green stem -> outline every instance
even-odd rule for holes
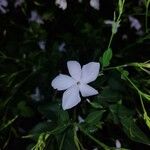
[[[111,35],[107,49],[109,49],[111,45],[114,35],[113,31],[111,34]]]
[[[78,128],[75,124],[74,126],[74,130],[73,128],[74,134],[74,141],[77,148],[77,150],[81,150],[80,147],[79,142],[78,141],[80,140],[78,140],[76,128]]]
[[[145,28],[147,34],[148,31],[148,10],[150,1],[148,0],[144,3],[146,3],[145,6],[146,6],[145,19]]]
[[[60,145],[59,150],[62,150],[63,145],[66,134],[65,132],[64,134],[61,141]]]
[[[148,28],[147,22],[148,14],[148,7],[146,7],[146,8],[145,21],[145,30],[147,34]]]
[[[81,132],[82,132],[86,135],[92,140],[105,150],[110,150],[111,148],[106,145],[95,138],[87,132],[80,126],[78,126]]]
[[[144,113],[146,112],[142,98],[141,94],[139,93],[141,103]]]
[[[125,64],[113,67],[104,68],[103,71],[111,70],[116,69],[127,67],[132,66],[137,66],[137,63],[128,63],[130,64]]]

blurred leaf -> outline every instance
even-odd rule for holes
[[[103,53],[102,60],[102,66],[105,67],[109,66],[110,62],[110,61],[112,58],[112,51],[110,47],[109,49],[108,49]]]
[[[30,132],[31,134],[34,133],[32,134],[37,134],[48,131],[52,130],[54,127],[54,123],[50,122],[41,122],[37,124]]]
[[[65,124],[69,122],[70,121],[69,118],[68,112],[61,109],[62,110],[57,110],[59,111],[58,116],[58,122],[61,124]]]
[[[50,102],[52,103],[47,103],[39,106],[38,108],[39,112],[40,112],[49,119],[52,120],[53,120],[57,121],[58,117],[58,111],[60,108],[59,103],[57,102]]]
[[[125,89],[125,88],[121,79],[120,74],[119,72],[115,71],[111,71],[108,81],[108,83],[111,89],[119,93],[120,92],[124,91]]]
[[[121,95],[118,91],[110,89],[110,88],[108,87],[104,88],[103,92],[102,90],[100,95],[99,98],[100,103],[104,104],[109,103],[113,103],[119,101],[121,99]]]
[[[49,119],[53,121],[58,122],[59,126],[61,124],[65,124],[69,123],[69,116],[67,111],[62,110],[62,109],[59,104],[59,102],[55,101],[57,102],[54,102],[42,105],[38,107],[38,110],[45,116]]]
[[[25,117],[32,117],[34,114],[33,110],[28,106],[27,105],[25,101],[22,101],[18,103],[17,107],[21,115]]]
[[[72,128],[68,128],[66,132],[64,134],[58,135],[56,137],[58,141],[59,145],[59,148],[61,148],[61,150],[77,150],[75,145],[73,137],[74,137],[73,129]]]

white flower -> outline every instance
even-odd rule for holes
[[[91,62],[85,65],[83,65],[82,70],[80,64],[76,61],[68,61],[67,64],[68,69],[71,76],[61,74],[55,77],[52,82],[51,84],[53,88],[61,91],[62,90],[66,90],[63,95],[62,102],[62,106],[64,110],[69,109],[77,105],[81,100],[79,92],[80,92],[83,97],[86,97],[98,94],[98,91],[93,88],[87,84],[93,81],[98,77],[100,66],[100,64],[95,62]]]
[[[101,9],[100,8],[100,4],[99,0],[90,0],[90,6],[97,10]]]
[[[42,40],[38,42],[38,45],[41,50],[45,51],[46,43],[47,42]]]
[[[137,31],[141,29],[141,25],[139,21],[135,18],[131,16],[128,17],[128,18],[131,24],[130,25],[131,28],[135,28]]]
[[[82,0],[78,0],[79,3],[82,3]]]
[[[40,15],[36,12],[38,11],[33,10],[35,11],[31,11],[31,17],[29,19],[30,22],[35,22],[39,24],[43,24],[44,23],[41,17],[42,16],[38,16]]]
[[[81,123],[85,122],[85,121],[79,114],[78,118],[78,122]]]
[[[66,46],[65,42],[64,42],[60,44],[58,48],[59,51],[61,52],[65,52],[66,51],[65,46]]]
[[[33,94],[31,94],[31,98],[36,101],[38,102],[39,101],[43,99],[44,97],[44,96],[40,94],[40,91],[39,87],[36,87],[35,89],[35,93]]]
[[[96,148],[92,149],[94,150],[98,150],[97,146]]]
[[[16,0],[14,4],[14,6],[15,8],[22,5],[24,2],[24,0]]]
[[[65,0],[55,0],[55,5],[64,10],[67,8],[67,1]]]
[[[3,14],[7,13],[6,6],[7,8],[8,4],[7,0],[0,0],[0,10]]]
[[[116,150],[120,149],[121,148],[121,144],[119,140],[117,138],[116,140],[116,144],[115,142],[116,146]]]

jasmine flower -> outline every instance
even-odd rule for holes
[[[8,4],[7,0],[0,0],[0,12],[4,14],[7,13],[7,9],[5,8],[9,5]]]
[[[65,0],[56,0],[55,3],[55,5],[62,9],[63,10],[65,10],[67,7],[67,1]]]
[[[101,9],[100,8],[100,4],[99,0],[90,0],[90,6],[97,10]]]
[[[15,8],[21,6],[24,2],[24,0],[16,0],[14,4],[14,6]]]
[[[39,87],[36,87],[35,89],[35,93],[33,94],[31,94],[31,98],[36,101],[38,102],[39,101],[43,99],[44,97],[44,96],[40,94],[40,91]]]
[[[121,148],[121,144],[119,140],[117,138],[116,140],[116,144],[115,142],[116,146],[116,150],[119,150]]]
[[[31,10],[31,17],[29,19],[30,22],[35,22],[39,24],[43,24],[44,23],[41,17],[42,16],[38,16],[40,15],[36,12],[38,11],[33,10],[32,12]]]
[[[65,52],[66,51],[65,46],[66,46],[65,42],[64,42],[60,44],[58,48],[59,51],[61,52]]]
[[[98,77],[100,66],[100,64],[95,62],[91,62],[85,65],[81,68],[80,64],[76,61],[68,61],[67,64],[68,69],[71,76],[60,74],[54,78],[51,84],[53,88],[59,90],[59,91],[64,90],[66,90],[63,95],[62,102],[62,106],[64,110],[69,109],[77,105],[81,100],[80,94],[80,92],[83,97],[86,97],[98,94],[98,91],[93,88],[87,84],[93,81]]]
[[[130,22],[130,27],[136,29],[137,31],[141,29],[141,25],[139,21],[135,18],[131,16],[128,17],[128,18]]]
[[[38,42],[38,45],[41,50],[45,51],[46,43],[46,42],[42,40]]]

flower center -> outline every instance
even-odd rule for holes
[[[80,81],[79,82],[78,80],[77,85],[80,85]]]

